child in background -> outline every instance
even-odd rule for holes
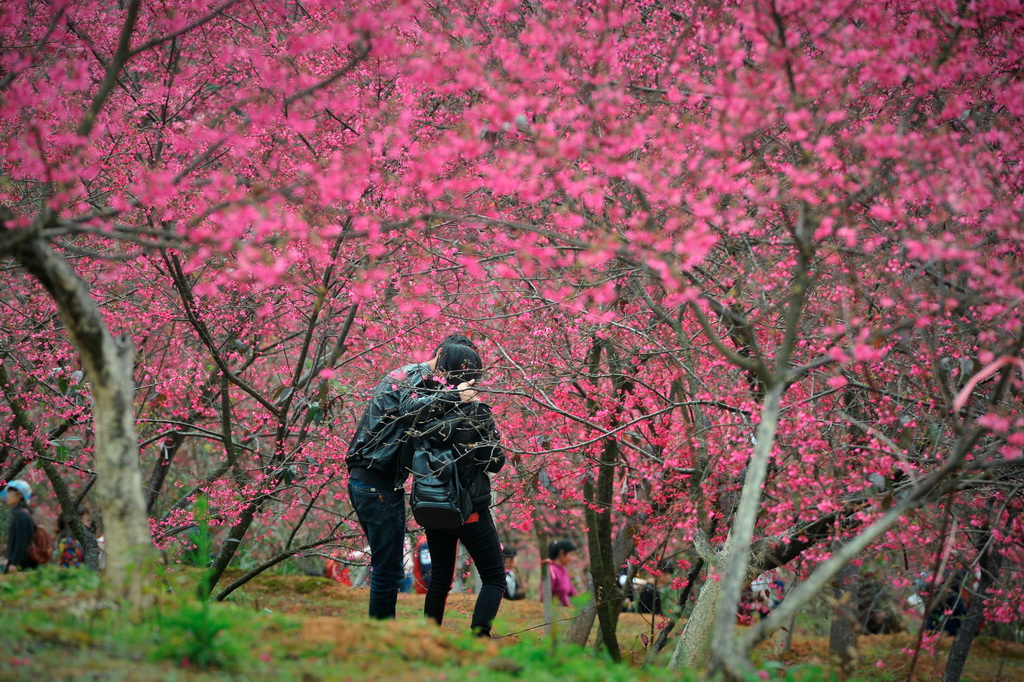
[[[74,535],[64,518],[63,513],[58,517],[57,536],[57,565],[62,568],[75,568],[85,565],[84,548]],[[87,509],[78,508],[77,512],[83,525],[95,534],[95,525],[90,523],[89,513]]]

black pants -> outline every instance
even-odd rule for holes
[[[425,529],[431,561],[431,577],[424,603],[424,615],[442,624],[447,597],[452,587],[457,557],[457,544],[461,541],[475,563],[483,583],[474,610],[471,623],[472,630],[479,635],[488,637],[506,586],[504,561],[496,531],[489,510],[479,512],[479,521],[466,524],[456,531]]]

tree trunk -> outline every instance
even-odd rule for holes
[[[621,601],[618,583],[618,567],[615,562],[611,536],[611,513],[614,470],[618,455],[617,443],[612,439],[607,439],[603,450],[596,487],[589,479],[584,483],[585,516],[589,530],[587,534],[594,593],[594,600],[601,633],[601,640],[614,661],[622,661],[616,633]]]
[[[795,627],[796,614],[794,614],[790,619],[787,625],[778,631],[782,633],[776,641],[777,645],[777,653],[782,654],[789,653],[792,649],[793,636]]]
[[[744,586],[763,572],[783,566],[802,554],[806,549],[826,539],[841,516],[839,512],[832,512],[806,523],[794,525],[784,533],[760,538],[749,547],[747,563],[740,576],[741,582]],[[708,574],[691,615],[673,653],[668,667],[676,669],[684,665],[689,668],[704,670],[710,661],[710,645],[714,627],[714,610],[721,610],[721,578],[712,576],[713,568],[709,567]],[[791,630],[794,612],[828,583],[822,582],[819,586],[802,597],[799,589],[793,597],[792,588],[787,591],[787,596],[769,619],[768,627],[782,628],[787,621]],[[694,542],[703,562],[719,567],[727,563],[725,555],[733,545],[727,540],[724,550],[716,553],[701,530],[695,535]],[[753,626],[742,636],[737,656],[746,656],[759,639],[751,640],[751,632],[760,633],[765,629],[763,621]],[[881,531],[877,529],[870,535],[875,538]],[[775,612],[786,613],[781,619]],[[849,556],[844,559],[844,564],[854,557]],[[834,572],[829,572],[828,579],[834,577]]]
[[[586,607],[575,616],[566,633],[565,641],[582,647],[586,645],[598,614],[597,608],[592,597]]]
[[[712,575],[713,566],[709,566],[708,577],[704,582],[694,607],[675,646],[668,667],[673,670],[686,669],[701,672],[707,668],[711,658],[711,641],[720,600],[722,582],[718,577]],[[726,562],[726,549],[714,559],[713,565],[720,565]]]
[[[990,543],[986,543],[979,564],[981,576],[976,594],[972,596],[970,605],[966,614],[961,621],[961,626],[956,635],[947,657],[947,662],[942,682],[955,682],[960,679],[973,641],[980,628],[985,607],[984,602],[990,588],[996,581],[1002,565],[1002,554]],[[985,535],[991,536],[991,531]]]
[[[175,456],[184,442],[184,437],[176,431],[161,445],[161,452],[154,463],[148,478],[148,484],[145,491],[145,502],[148,515],[155,515],[156,503],[159,497]]]
[[[830,631],[829,656],[831,660],[838,662],[840,674],[844,679],[851,672],[853,664],[857,656],[857,631],[858,627],[857,604],[859,581],[859,571],[852,563],[848,563],[837,574],[833,582],[832,622]]]
[[[594,600],[595,591],[591,588],[590,592],[591,598],[583,611],[574,620],[567,637],[568,641],[579,644],[581,646],[585,645],[595,622],[598,618],[599,613]],[[633,537],[635,523],[631,520],[620,531],[612,544],[611,554],[612,558],[611,565],[620,566],[624,564],[627,556],[632,551]],[[641,524],[645,516],[640,516]],[[617,599],[615,604],[621,603]]]
[[[42,240],[38,238],[25,240],[14,254],[29,273],[40,281],[54,300],[67,333],[78,352],[91,387],[95,440],[98,502],[103,519],[106,542],[106,581],[115,595],[127,597],[133,605],[141,605],[143,594],[142,587],[151,572],[146,564],[155,559],[142,492],[142,478],[133,409],[133,349],[128,337],[113,338],[106,325],[101,311],[90,295],[86,284],[76,276],[67,263]]]
[[[718,600],[718,613],[712,637],[712,646],[716,667],[725,667],[731,671],[745,673],[749,665],[745,658],[735,655],[733,637],[736,625],[736,615],[742,590],[746,588],[750,581],[748,577],[751,540],[761,506],[762,493],[780,414],[780,401],[786,387],[783,382],[776,381],[765,394],[752,455],[748,465],[739,505],[729,533],[727,544],[727,554],[723,552],[716,564],[725,570],[721,572],[721,594]]]
[[[209,597],[233,558],[256,515],[266,496],[261,496],[257,501],[249,503],[239,516],[237,522],[229,531],[228,536],[222,544],[220,549],[205,576],[198,586],[198,593],[201,598]]]
[[[686,603],[697,579],[704,566],[703,558],[698,558],[691,567],[688,573],[685,586],[679,596],[676,609],[666,625],[650,648],[646,657],[644,665],[650,665],[659,653],[663,650],[668,639],[684,612]]]
[[[65,482],[60,476],[55,466],[49,461],[42,459],[37,459],[38,463],[44,471],[50,481],[61,508],[61,512],[69,529],[82,546],[86,565],[91,571],[98,571],[100,551],[96,535],[83,524],[75,502]]]
[[[548,535],[541,526],[540,514],[535,510],[534,522],[536,530],[539,553],[540,567],[540,596],[543,606],[544,628],[545,638],[551,639],[552,633],[553,611],[551,585],[549,570],[549,565],[546,560],[548,553]]]

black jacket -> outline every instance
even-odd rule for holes
[[[22,503],[12,509],[8,539],[7,558],[8,562],[7,567],[16,566],[22,569],[38,567],[36,563],[28,557],[28,548],[33,539],[36,525],[29,508]]]
[[[460,404],[442,417],[430,421],[414,432],[414,450],[422,448],[438,451],[444,448],[452,448],[461,484],[471,497],[474,511],[483,511],[490,507],[491,499],[491,486],[488,474],[500,471],[506,460],[500,441],[500,436],[493,420],[490,406],[479,401]]]
[[[390,482],[396,489],[402,487],[408,475],[412,452],[408,432],[410,428],[440,417],[461,401],[456,390],[445,390],[429,378],[430,368],[425,364],[413,364],[389,375],[377,386],[350,442],[346,463],[350,471],[361,469],[370,472],[369,481],[365,475],[359,478],[368,482]]]

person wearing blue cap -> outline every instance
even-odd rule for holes
[[[11,519],[8,537],[7,563],[3,573],[14,572],[24,569],[35,568],[39,565],[29,557],[28,550],[34,536],[36,525],[28,505],[31,498],[31,488],[28,483],[22,480],[14,480],[7,483],[0,495],[5,501],[11,512]]]

